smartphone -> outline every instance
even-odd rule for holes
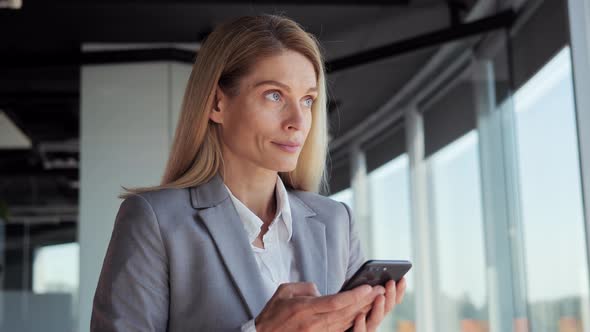
[[[372,286],[381,285],[385,287],[386,281],[393,280],[399,282],[402,278],[412,267],[412,262],[405,260],[369,260],[364,263],[350,279],[346,281],[340,291],[341,292],[349,290],[364,284],[368,284]]]

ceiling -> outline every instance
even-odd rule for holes
[[[16,149],[0,148],[0,200],[11,206],[77,205],[78,179],[78,162],[80,66],[79,57],[82,45],[90,43],[198,43],[220,22],[239,15],[265,13],[280,13],[289,16],[319,38],[324,48],[328,62],[369,49],[449,27],[454,19],[461,18],[473,5],[476,0],[312,1],[299,0],[278,2],[264,1],[146,1],[112,1],[84,0],[74,1],[24,0],[21,10],[0,9],[0,29],[2,36],[0,47],[0,109],[31,140],[32,148]],[[342,134],[373,112],[405,84],[439,47],[433,46],[379,61],[332,72],[328,75],[330,98],[335,106],[330,114],[330,125],[334,138]]]

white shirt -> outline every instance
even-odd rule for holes
[[[277,202],[276,214],[267,231],[263,236],[262,241],[265,248],[258,248],[252,244],[259,234],[263,225],[263,221],[243,204],[240,200],[235,197],[227,186],[225,186],[244,226],[262,278],[265,291],[265,302],[268,302],[280,284],[283,283],[299,281],[300,275],[294,260],[294,253],[292,245],[290,241],[292,236],[292,222],[291,211],[287,191],[280,177],[277,175],[275,191]],[[255,332],[255,320],[253,319],[242,325],[242,331]]]

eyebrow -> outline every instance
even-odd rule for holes
[[[273,80],[265,80],[263,81],[257,82],[253,87],[255,88],[259,86],[268,84],[273,85],[275,85],[281,87],[286,90],[290,92],[291,90],[289,86],[283,83]],[[308,89],[307,93],[313,92],[317,92],[317,87],[312,87]]]

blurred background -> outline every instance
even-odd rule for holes
[[[319,38],[325,50],[329,83],[330,157],[330,191],[321,193],[351,205],[368,258],[413,260],[405,301],[383,322],[380,331],[464,332],[505,331],[590,332],[589,268],[590,178],[590,0],[291,0],[287,1],[91,0],[0,0],[0,331],[88,331],[95,288],[119,204],[120,186],[157,185],[163,172],[187,79],[202,41],[217,24],[235,16],[275,12],[289,16]]]

